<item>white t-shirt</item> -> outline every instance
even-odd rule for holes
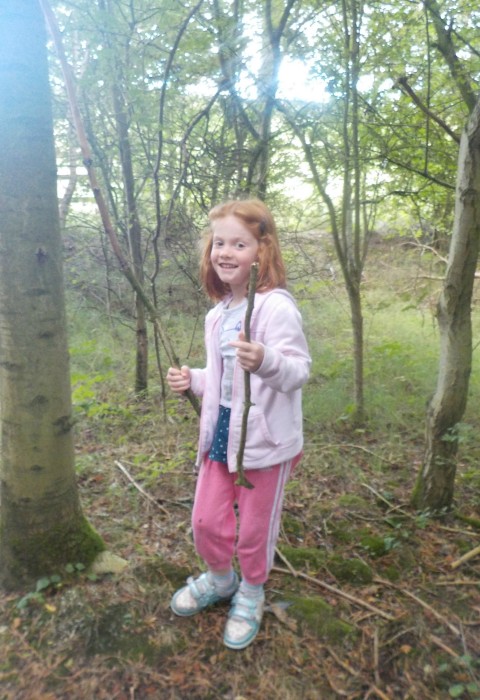
[[[223,361],[223,370],[221,382],[221,397],[220,402],[222,406],[231,407],[233,377],[236,349],[228,345],[231,341],[236,340],[241,329],[246,310],[247,302],[247,298],[241,304],[231,308],[225,308],[222,313],[222,321],[220,331],[220,348]]]

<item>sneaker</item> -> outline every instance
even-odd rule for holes
[[[230,600],[238,588],[239,582],[237,574],[234,571],[234,580],[230,591],[226,594],[220,595],[217,590],[209,572],[201,574],[198,578],[189,577],[187,580],[187,585],[177,591],[172,598],[170,606],[173,612],[179,616],[191,616],[218,602]]]
[[[261,621],[263,616],[264,602],[264,595],[257,597],[248,596],[238,590],[232,601],[232,605],[225,628],[224,637],[224,643],[229,649],[241,650],[248,646],[255,638],[259,630]]]

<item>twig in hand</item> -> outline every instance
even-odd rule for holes
[[[246,441],[248,416],[251,405],[251,397],[250,372],[244,370],[244,409],[242,419],[241,432],[236,464],[237,470],[237,475],[236,485],[243,486],[250,489],[254,488],[245,475],[243,464],[243,459]],[[254,301],[258,272],[258,263],[252,263],[250,272],[249,287],[247,302],[247,307],[244,324],[245,341],[250,342],[250,323],[254,305]]]

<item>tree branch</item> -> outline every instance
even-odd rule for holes
[[[448,125],[427,107],[409,84],[406,77],[402,76],[396,81],[401,90],[403,90],[421,110],[423,112],[436,123],[458,144],[460,143],[460,136],[455,133]]]
[[[244,472],[243,459],[246,441],[248,416],[251,405],[251,397],[250,372],[244,370],[244,380],[245,394],[239,447],[236,464],[238,477],[235,483],[237,485],[252,489],[253,485],[247,479]],[[250,342],[250,323],[254,305],[254,301],[258,272],[258,263],[253,263],[251,267],[249,285],[247,308],[244,323],[244,330],[246,342]]]

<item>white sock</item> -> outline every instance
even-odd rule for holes
[[[210,571],[211,578],[219,595],[227,595],[232,591],[233,585],[235,581],[235,576],[233,568],[228,574],[221,575],[211,572]]]
[[[255,585],[247,583],[245,580],[241,580],[240,589],[242,593],[248,597],[259,599],[264,596],[264,588],[263,584]]]

